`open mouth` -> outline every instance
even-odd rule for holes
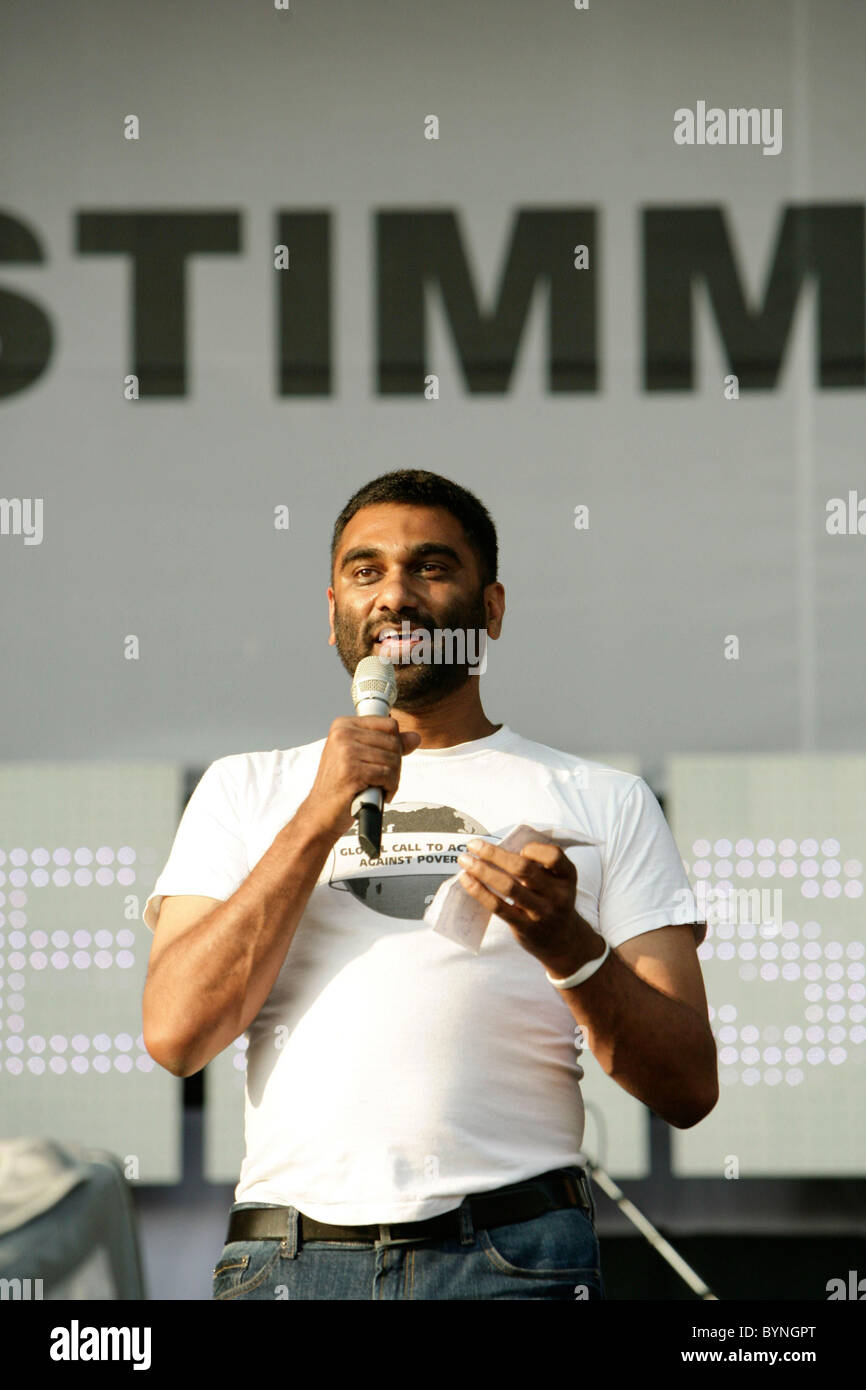
[[[397,660],[403,659],[427,636],[426,629],[399,629],[395,627],[383,629],[375,638],[373,644],[373,650],[384,659]]]

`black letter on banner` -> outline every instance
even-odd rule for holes
[[[746,303],[722,207],[665,207],[644,209],[644,383],[646,391],[684,391],[693,390],[693,288],[699,277],[705,282],[732,372],[738,376],[740,389],[766,390],[775,388],[805,275],[814,276],[818,293],[818,329],[817,376],[821,389],[866,386],[866,281],[864,277],[864,210],[861,204],[834,204],[785,208],[762,303],[754,310]]]
[[[0,398],[11,395],[28,387],[43,373],[50,359],[53,346],[53,335],[50,321],[44,310],[28,298],[8,290],[0,290]],[[24,223],[7,214],[0,214],[0,261],[8,264],[43,263],[44,257],[36,237]]]
[[[544,280],[549,287],[548,390],[557,393],[593,391],[598,387],[596,340],[596,285],[599,267],[595,212],[591,209],[569,208],[536,211],[524,209],[517,214],[501,277],[496,305],[491,314],[481,313],[454,212],[380,212],[377,217],[378,346],[378,391],[385,395],[423,395],[427,367],[425,352],[425,286],[437,283],[470,393],[506,393],[513,372],[519,343],[537,280]],[[591,269],[575,270],[574,246],[586,244],[591,250]]]
[[[129,254],[133,260],[132,370],[139,378],[140,397],[181,396],[186,395],[186,324],[185,259],[193,254],[235,254],[240,246],[238,213],[158,213],[98,211],[78,214],[78,251],[85,253]]]
[[[326,212],[282,213],[278,214],[276,243],[288,247],[290,268],[273,272],[278,276],[278,369],[277,390],[280,395],[325,396],[331,394],[331,259],[330,214]]]

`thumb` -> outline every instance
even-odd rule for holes
[[[408,753],[414,750],[421,742],[421,734],[416,731],[407,731],[400,734],[403,745],[403,751]]]

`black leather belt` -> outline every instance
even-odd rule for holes
[[[591,1214],[591,1201],[585,1175],[578,1176],[568,1170],[554,1170],[548,1173],[487,1193],[471,1195],[468,1199],[474,1229],[482,1229],[521,1222],[563,1207],[579,1206]],[[351,1226],[341,1226],[320,1222],[298,1212],[298,1241],[325,1241],[375,1244],[382,1239],[381,1230],[387,1230],[389,1240],[460,1239],[459,1207],[451,1211],[422,1221]],[[288,1234],[289,1208],[258,1207],[239,1210],[230,1214],[226,1243],[262,1239],[285,1239]],[[546,1190],[531,1185],[543,1180]]]

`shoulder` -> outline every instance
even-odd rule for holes
[[[645,792],[651,791],[641,777],[637,774],[517,735],[508,751],[511,755],[544,766],[558,779],[571,785],[576,791],[586,793],[586,799],[602,803],[618,812],[639,783]]]
[[[302,776],[307,769],[313,770],[318,765],[325,742],[324,738],[311,743],[287,749],[260,750],[229,754],[216,759],[207,767],[200,784],[208,790],[228,797],[238,809],[251,807],[281,791],[290,778]]]
[[[326,740],[320,739],[314,742],[292,748],[250,751],[225,755],[214,760],[207,770],[216,769],[216,775],[240,785],[266,778],[272,778],[284,769],[319,759]]]

